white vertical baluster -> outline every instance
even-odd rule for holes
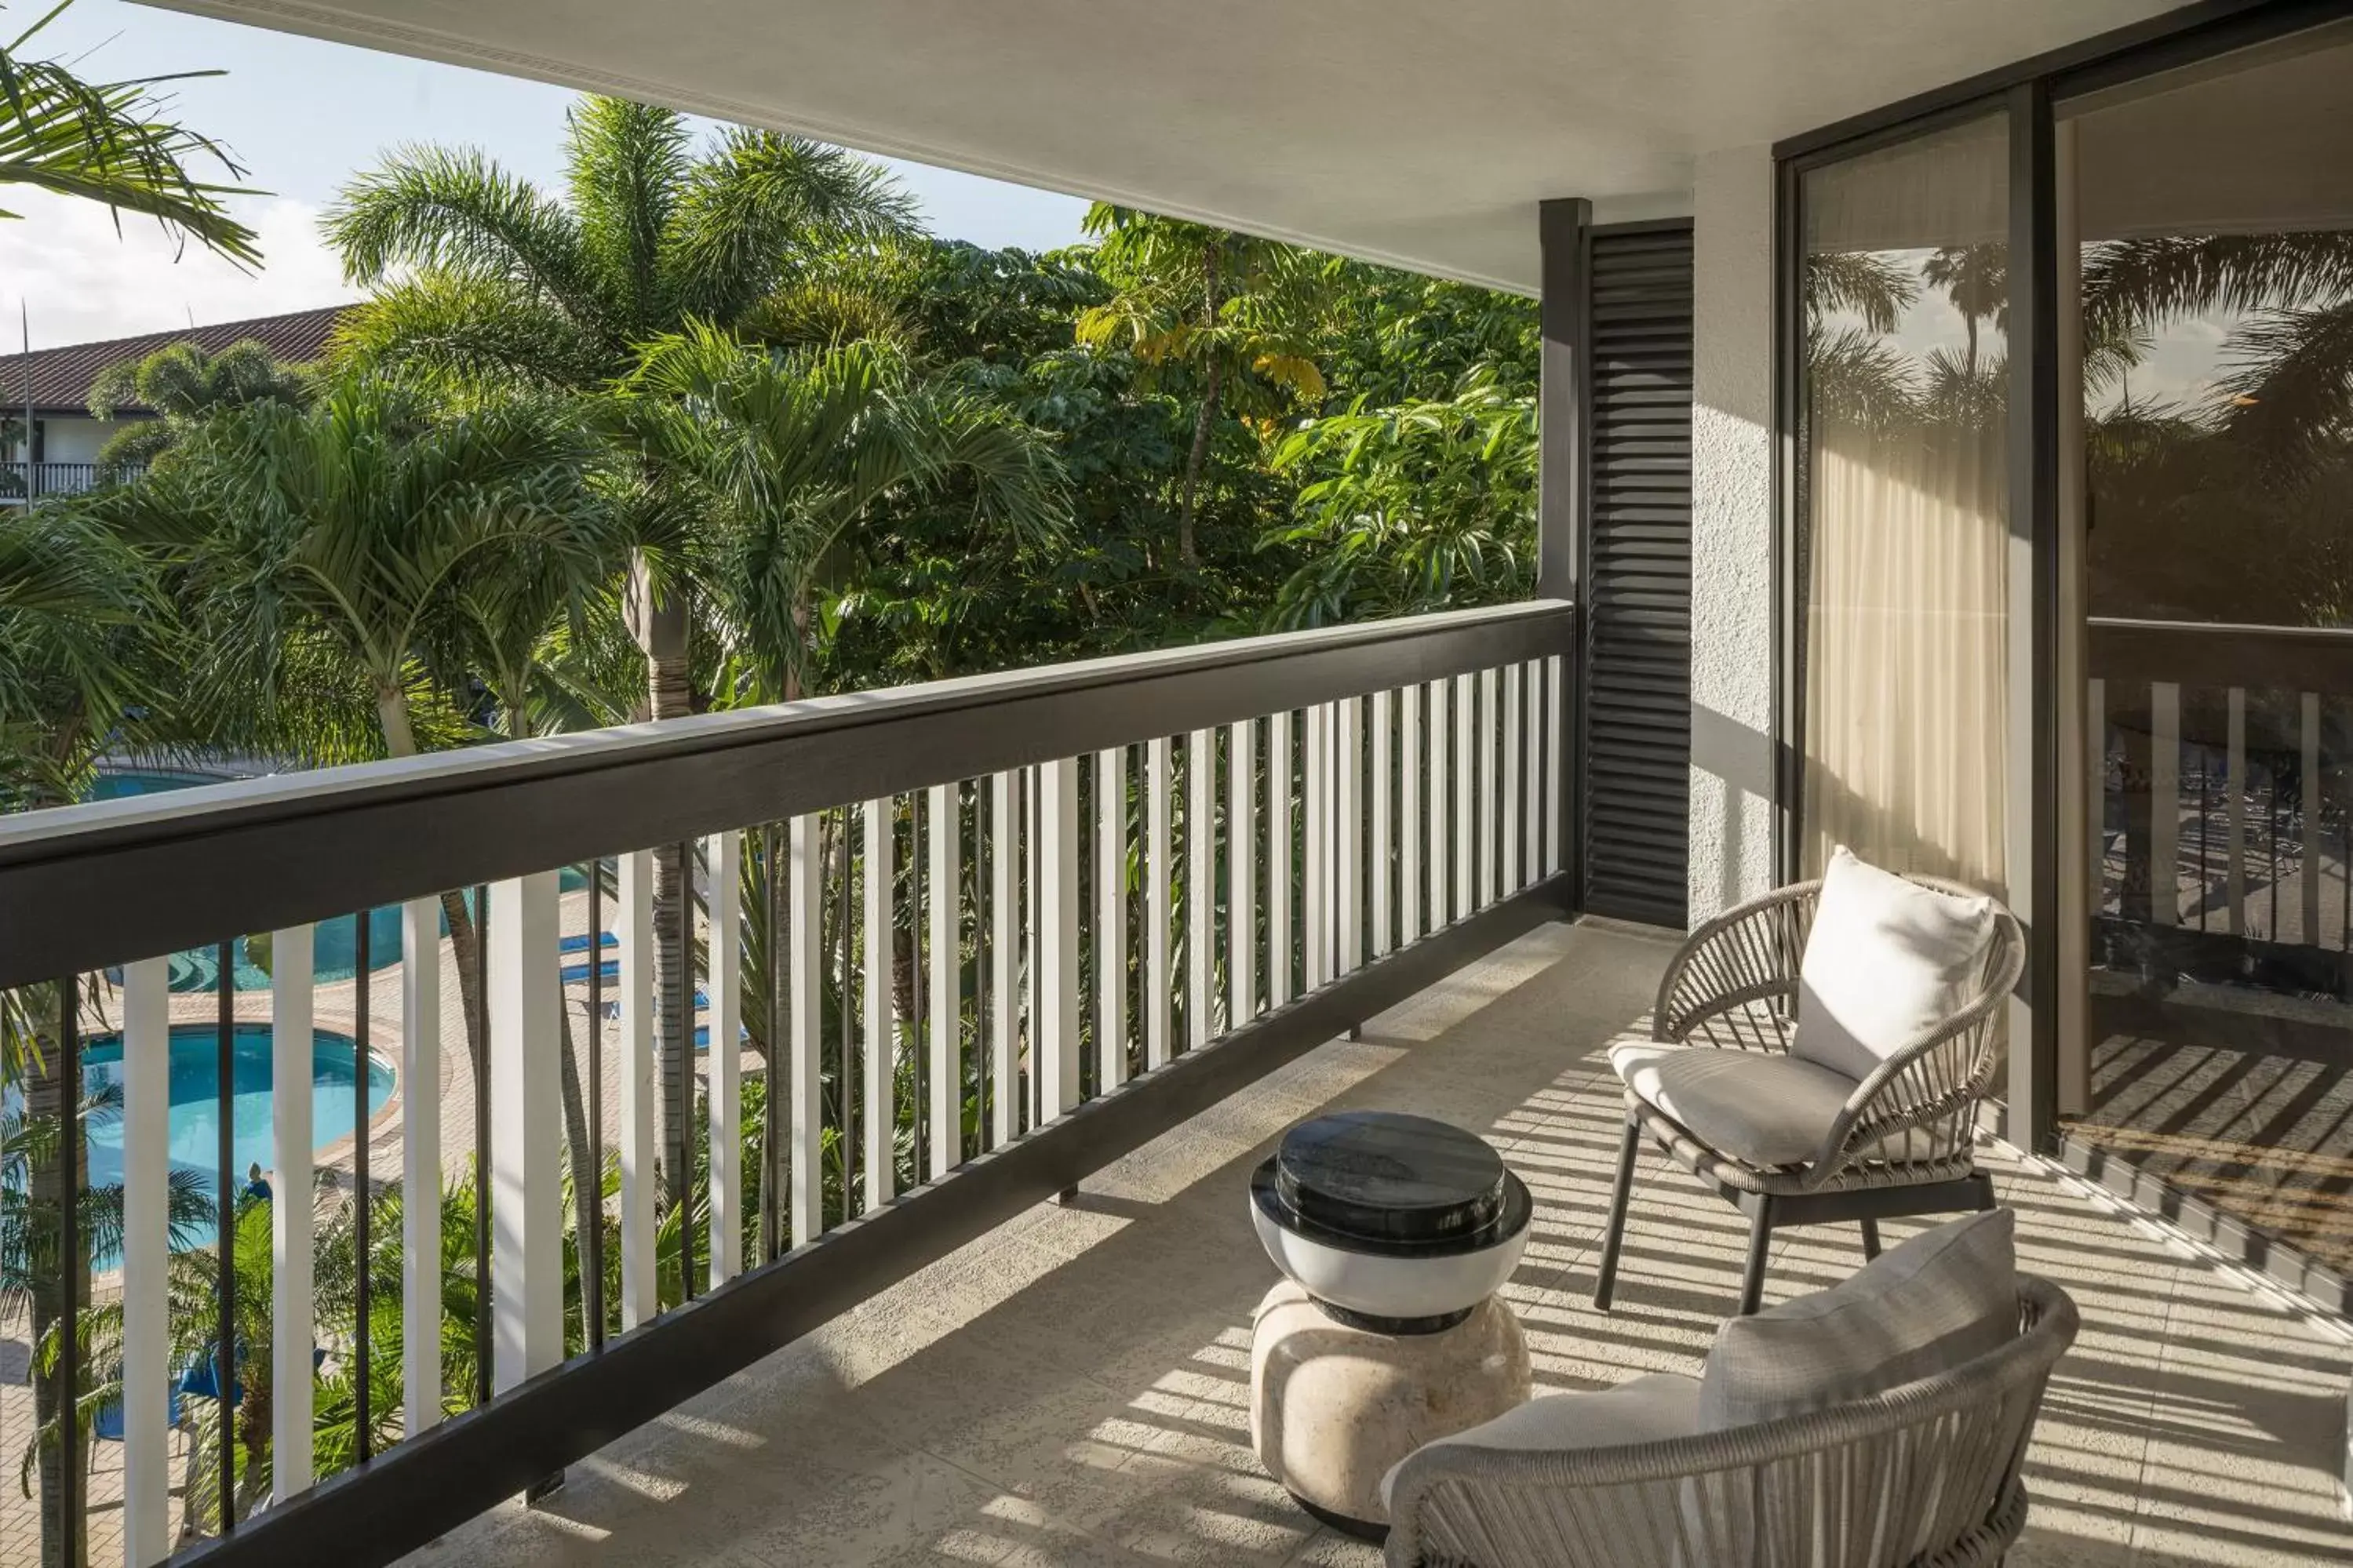
[[[124,1561],[128,1568],[145,1568],[163,1563],[174,1547],[166,1533],[169,1455],[166,1349],[172,1334],[167,1295],[170,1061],[167,961],[159,958],[126,964],[122,983],[122,1184],[121,1291]]]
[[[1562,815],[1562,781],[1565,733],[1568,715],[1564,659],[1556,655],[1545,659],[1546,675],[1544,790],[1545,846],[1544,868],[1548,876],[1565,869]]]
[[[1304,710],[1303,910],[1304,991],[1311,994],[1330,979],[1331,913],[1329,889],[1330,751],[1328,742],[1332,716],[1327,706],[1318,705]]]
[[[1423,823],[1421,817],[1421,784],[1425,758],[1421,725],[1422,687],[1409,684],[1399,692],[1398,905],[1400,943],[1410,943],[1421,936]]]
[[[1478,717],[1474,675],[1466,674],[1456,677],[1453,710],[1455,727],[1452,812],[1455,838],[1453,848],[1455,919],[1463,919],[1478,908],[1475,880],[1481,859],[1476,851],[1479,826],[1492,808],[1492,764],[1482,773],[1474,766]],[[1492,873],[1492,856],[1485,862]]]
[[[488,1005],[491,1109],[491,1204],[496,1221],[491,1275],[495,1388],[502,1393],[564,1360],[561,1163],[564,1151],[560,1109],[559,875],[551,870],[498,883],[490,889]]]
[[[791,1245],[801,1246],[816,1239],[823,1228],[821,1064],[823,853],[819,816],[803,814],[791,819],[788,830],[788,881],[791,1116],[790,1136],[791,1165],[790,1221]]]
[[[2244,688],[2232,687],[2228,693],[2227,737],[2229,781],[2227,828],[2229,930],[2232,935],[2242,934],[2247,895],[2245,858],[2246,838],[2246,795],[2249,785],[2246,754],[2246,707]]]
[[[306,924],[272,933],[273,1190],[282,1199],[272,1204],[271,1352],[273,1488],[281,1499],[308,1489],[312,1478],[313,1215],[312,1113],[315,1073],[313,1029],[313,931]]]
[[[1542,738],[1544,731],[1544,686],[1542,663],[1530,660],[1525,667],[1525,701],[1521,721],[1525,770],[1523,786],[1524,811],[1521,886],[1535,884],[1542,877]]]
[[[2151,818],[2149,887],[2152,922],[2161,925],[2177,925],[2179,914],[2179,684],[2172,682],[2151,683],[2152,731],[2150,780]]]
[[[1428,929],[1434,932],[1449,925],[1452,887],[1449,852],[1453,830],[1449,806],[1459,809],[1459,801],[1453,800],[1449,787],[1451,681],[1441,678],[1429,687],[1429,719],[1424,747],[1429,771],[1428,832],[1430,893]]]
[[[652,852],[642,850],[621,855],[617,868],[618,931],[621,989],[619,1002],[619,1131],[622,1321],[625,1330],[649,1321],[657,1314],[656,1131],[658,1095],[652,1036],[654,944],[651,916]],[[438,1322],[438,1293],[428,1322]]]
[[[1363,784],[1363,701],[1353,696],[1337,704],[1335,741],[1335,804],[1333,815],[1335,923],[1334,974],[1345,976],[1363,963],[1364,868],[1362,795]]]
[[[932,786],[927,793],[927,934],[929,984],[928,1061],[930,1113],[928,1179],[935,1180],[962,1162],[962,1058],[961,869],[960,866],[961,785],[950,784]]]
[[[1293,884],[1294,834],[1293,820],[1294,756],[1292,713],[1285,710],[1268,718],[1268,951],[1267,992],[1270,1008],[1282,1007],[1291,999],[1295,956],[1293,912]]]
[[[1371,952],[1376,958],[1388,954],[1393,944],[1392,876],[1392,777],[1393,710],[1392,694],[1385,689],[1371,696],[1369,709],[1371,737],[1371,795],[1368,874],[1370,888]]]
[[[2322,942],[2320,893],[2323,796],[2323,779],[2320,758],[2320,697],[2316,691],[2300,693],[2301,872],[2300,878],[2301,945],[2317,948]]]
[[[709,871],[708,993],[710,999],[707,1097],[710,1136],[709,1173],[710,1198],[709,1278],[714,1287],[742,1272],[741,1048],[739,1042],[742,1012],[741,831],[730,830],[707,837],[705,851]]]
[[[403,1247],[407,1259],[438,1258],[441,1234],[440,1215],[441,972],[438,900],[422,898],[402,905],[402,1104],[417,1109],[403,1115]],[[440,1280],[438,1266],[405,1268],[403,1282],[403,1404],[405,1434],[415,1437],[437,1424],[441,1415]]]
[[[1524,703],[1522,667],[1515,663],[1504,668],[1500,724],[1504,752],[1500,775],[1501,819],[1498,835],[1499,893],[1510,895],[1520,889],[1520,850],[1522,836],[1521,760]]]
[[[1065,1114],[1079,1105],[1082,1051],[1079,847],[1080,837],[1079,766],[1076,758],[1065,758],[1039,767],[1040,863],[1035,941],[1038,944],[1038,1010],[1032,1022],[1042,1121]]]
[[[2095,918],[2104,911],[2105,896],[2105,690],[2103,678],[2088,679],[2083,740],[2086,805],[2087,887],[2090,890],[2089,911]],[[2231,783],[2235,786],[2237,776],[2234,765],[2231,773]]]
[[[1039,922],[1042,885],[1043,832],[1041,821],[1043,782],[1038,766],[1024,769],[1024,795],[1026,821],[1024,887],[1026,924],[1022,927],[1029,959],[1021,968],[1021,1015],[1025,1021],[1028,1053],[1028,1123],[1033,1130],[1046,1120],[1042,1097],[1044,1083],[1037,1057],[1042,1030],[1038,988],[1040,976]]]
[[[991,940],[990,944],[990,1099],[992,1109],[992,1146],[1002,1146],[1018,1133],[1019,1123],[1018,1086],[1017,1063],[1019,822],[1017,775],[1008,772],[992,775],[990,807]]]
[[[1494,902],[1498,895],[1498,820],[1501,792],[1497,789],[1496,755],[1498,710],[1498,671],[1492,667],[1478,672],[1479,701],[1474,738],[1477,754],[1478,802],[1478,903],[1482,908]]]
[[[1257,1016],[1256,945],[1256,837],[1260,820],[1256,806],[1256,721],[1247,720],[1230,725],[1228,731],[1227,845],[1229,870],[1227,905],[1228,936],[1228,1026],[1235,1028]]]
[[[1144,874],[1146,891],[1145,974],[1144,998],[1147,1068],[1162,1067],[1171,1059],[1173,980],[1170,963],[1171,888],[1176,868],[1172,856],[1172,745],[1167,737],[1154,737],[1146,747],[1146,847]]]
[[[1098,1092],[1107,1092],[1126,1081],[1128,1058],[1126,1021],[1127,942],[1126,827],[1128,805],[1126,749],[1121,746],[1098,752],[1094,771],[1096,816],[1096,904],[1095,925],[1097,995],[1096,1020]]]
[[[1185,1036],[1188,1049],[1198,1049],[1218,1033],[1212,1017],[1214,977],[1216,829],[1214,822],[1215,776],[1214,731],[1197,729],[1187,736],[1186,837],[1187,841],[1186,924],[1187,974]]]
[[[867,801],[863,807],[863,1103],[860,1121],[866,1213],[878,1210],[892,1200],[895,1191],[895,997],[893,990],[893,891],[895,799],[887,797]]]

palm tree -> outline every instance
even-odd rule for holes
[[[0,184],[23,184],[102,204],[113,210],[153,217],[170,232],[191,238],[233,261],[254,266],[260,258],[254,233],[228,216],[224,198],[241,193],[241,186],[204,181],[189,171],[191,163],[216,162],[233,182],[245,173],[221,145],[164,117],[166,104],[154,90],[174,82],[221,73],[200,71],[92,83],[59,62],[22,58],[25,49],[72,1],[62,0],[0,50]]]
[[[161,417],[132,422],[111,436],[98,455],[100,464],[117,468],[151,464],[184,438],[195,425],[219,410],[270,400],[299,406],[308,401],[313,377],[307,367],[280,362],[267,344],[248,338],[216,353],[192,342],[174,342],[139,359],[120,362],[100,373],[91,384],[87,405],[93,419],[111,421],[119,408],[136,404],[154,409]]]
[[[512,740],[551,731],[562,725],[542,723],[544,714],[569,711],[569,703],[543,704],[537,698],[559,656],[554,633],[560,626],[583,636],[628,550],[617,510],[588,514],[591,536],[553,543],[536,537],[522,538],[469,568],[458,588],[460,630],[471,667],[481,673],[498,710],[500,729]],[[559,1007],[561,1095],[566,1127],[577,1235],[586,1236],[598,1222],[596,1171],[572,1037],[571,1009]],[[590,963],[598,962],[596,932],[590,932]]]
[[[1960,370],[1965,381],[1977,381],[1979,353],[1979,321],[1986,321],[2006,329],[2008,315],[2007,242],[1999,241],[1937,248],[1922,266],[1921,276],[1926,284],[1942,289],[1964,320],[1967,339],[1965,358]]]
[[[814,633],[814,596],[823,572],[880,504],[896,494],[955,490],[970,497],[975,531],[1004,530],[1042,544],[1059,533],[1067,510],[1061,472],[1041,436],[988,400],[917,381],[904,357],[881,344],[860,342],[821,350],[773,351],[748,347],[713,329],[699,325],[651,343],[626,388],[625,421],[652,468],[672,477],[674,490],[692,498],[705,521],[686,562],[743,683],[724,697],[745,702],[792,700],[807,690]],[[744,907],[754,914],[744,951],[745,994],[765,1002],[764,950],[774,911],[773,837],[744,858]],[[775,1035],[755,1016],[753,1040],[773,1060]]]
[[[375,287],[375,298],[345,323],[345,351],[366,363],[409,363],[467,382],[516,380],[585,391],[628,374],[638,344],[696,321],[728,329],[761,310],[832,247],[887,240],[912,229],[914,206],[880,165],[819,142],[735,127],[698,150],[685,119],[670,110],[606,97],[587,97],[567,115],[565,198],[541,192],[477,151],[410,146],[345,188],[324,226],[353,280]],[[652,526],[631,574],[630,619],[645,659],[645,718],[680,717],[691,710],[686,586],[667,569],[674,527]],[[677,1027],[690,978],[678,969],[687,871],[678,850],[667,847],[654,855],[655,1010],[662,1083],[662,1146],[676,1154],[687,1136],[691,1043]],[[675,515],[657,502],[638,513],[652,524],[674,523]]]
[[[1080,342],[1101,346],[1125,345],[1146,369],[1148,388],[1182,374],[1198,401],[1179,498],[1178,552],[1188,567],[1199,562],[1196,532],[1198,489],[1208,458],[1215,422],[1229,399],[1243,415],[1271,419],[1298,404],[1314,405],[1323,398],[1325,385],[1314,360],[1328,289],[1329,260],[1314,252],[1239,233],[1097,203],[1088,213],[1084,227],[1098,239],[1095,262],[1117,290],[1111,299],[1081,313],[1075,327]]]
[[[709,521],[691,549],[691,573],[711,602],[723,639],[749,671],[749,701],[790,700],[807,689],[814,600],[820,571],[879,503],[894,493],[936,489],[953,481],[969,488],[976,529],[1003,529],[1041,543],[1060,531],[1066,500],[1061,473],[1042,436],[987,399],[919,382],[903,355],[862,341],[824,350],[772,351],[748,347],[715,329],[696,325],[651,343],[627,385],[626,422],[649,460],[688,488]]]
[[[288,698],[289,673],[327,668],[364,686],[380,753],[399,758],[418,752],[417,711],[435,707],[430,656],[459,636],[459,588],[477,567],[489,571],[523,551],[543,551],[590,580],[609,565],[609,514],[588,478],[603,449],[566,404],[542,395],[508,394],[446,408],[414,385],[358,371],[332,382],[308,409],[274,402],[249,404],[205,423],[178,451],[171,474],[104,493],[91,502],[129,532],[179,540],[197,666],[190,684],[253,693],[265,708]],[[459,890],[443,894],[477,1082],[487,1081],[473,913]]]

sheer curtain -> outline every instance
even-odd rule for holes
[[[1817,874],[1837,843],[1888,868],[1950,877],[1998,891],[2005,888],[2008,614],[2004,379],[2006,140],[2000,121],[1970,124],[1824,168],[1807,176],[1807,365],[1803,641],[1804,845],[1809,874]]]

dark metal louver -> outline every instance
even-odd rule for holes
[[[1693,343],[1693,236],[1685,225],[1596,228],[1591,237],[1589,507],[1584,582],[1584,908],[1592,912],[1681,928],[1686,921],[1688,805]]]

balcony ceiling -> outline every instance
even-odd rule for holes
[[[1592,196],[1604,219],[1687,212],[1694,154],[1788,136],[2163,11],[2162,0],[1453,0],[1441,5],[1252,0],[170,0],[175,8],[618,94],[1018,182],[1206,219],[1442,275],[1532,292],[1538,279],[1534,204],[1551,196]]]

